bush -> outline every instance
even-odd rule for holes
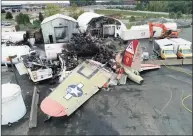
[[[6,15],[6,17],[4,18],[8,19],[12,19],[13,17],[11,13],[12,12],[7,12]]]
[[[23,14],[23,19],[22,17],[23,21],[23,24],[29,24],[30,23],[30,19],[28,15],[27,14]]]
[[[169,18],[175,18],[175,16],[176,16],[174,12],[170,12],[169,14]]]
[[[1,13],[5,13],[7,12],[3,9],[1,9]]]
[[[73,13],[69,15],[75,19],[77,19],[80,15],[84,13],[84,12],[85,11],[81,10],[77,12],[73,12]]]
[[[41,22],[40,20],[34,20],[33,23],[33,27],[36,28],[40,28],[41,24],[40,26]]]
[[[15,26],[16,30],[17,31],[21,30],[20,29],[19,25],[17,25]]]
[[[177,20],[178,19],[182,17],[182,12],[180,11],[178,11],[176,15]]]
[[[133,16],[131,16],[129,20],[131,22],[135,21],[135,17]]]

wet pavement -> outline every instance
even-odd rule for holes
[[[29,81],[27,76],[18,76],[20,85],[23,91],[23,96],[27,109],[27,113],[18,123],[13,123],[11,127],[6,126],[2,126],[2,134],[5,135],[57,135],[69,135],[73,134],[78,135],[103,135],[101,134],[110,135],[139,134],[166,134],[179,135],[177,134],[186,135],[184,134],[192,135],[192,114],[183,107],[181,103],[182,98],[192,93],[192,78],[183,73],[177,72],[164,67],[160,68],[162,69],[146,72],[141,74],[145,81],[144,81],[143,85],[137,85],[131,81],[128,81],[126,85],[113,87],[108,91],[100,91],[83,105],[74,113],[70,117],[53,118],[49,122],[44,122],[45,116],[39,109],[38,114],[38,127],[30,130],[29,131],[28,127],[33,88],[34,84],[30,81]],[[36,85],[40,91],[40,103],[50,92],[48,87],[56,87],[49,84],[48,80]],[[2,74],[3,84],[12,78],[11,82],[15,82],[14,79],[13,74],[9,72],[3,72]],[[192,105],[192,99],[191,97],[184,101],[186,106],[191,109]],[[185,66],[184,68],[189,72],[192,66]]]
[[[45,116],[39,108],[38,113],[38,121],[37,128],[28,130],[29,119],[34,83],[30,81],[27,75],[21,76],[17,74],[18,79],[23,92],[23,96],[27,109],[27,113],[19,122],[13,123],[11,127],[6,126],[2,126],[2,135],[76,135],[135,135],[147,135],[145,134],[153,135],[157,134],[168,135],[192,135],[192,113],[188,112],[183,106],[181,102],[185,96],[192,94],[192,77],[180,72],[175,71],[162,66],[161,69],[141,73],[141,76],[145,79],[143,85],[138,85],[129,80],[128,80],[126,85],[112,87],[109,91],[100,90],[100,91],[92,97],[69,117],[53,118],[49,122],[44,122]],[[40,103],[50,92],[49,88],[55,87],[57,85],[50,85],[48,80],[46,80],[36,85],[40,91]],[[15,84],[15,81],[12,72],[8,72],[2,71],[2,83],[6,83],[10,81]],[[184,101],[185,105],[192,110],[192,97],[191,97]],[[177,66],[188,72],[192,71],[192,66]],[[142,44],[148,44],[147,38]],[[184,35],[188,38],[190,34]],[[185,39],[193,41],[187,38]]]

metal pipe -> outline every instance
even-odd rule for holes
[[[15,56],[9,56],[9,57],[11,64],[12,68],[15,78],[17,84],[19,85],[19,84],[15,71],[13,64],[12,59],[17,57],[17,55],[13,55]]]

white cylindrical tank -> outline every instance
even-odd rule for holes
[[[21,92],[21,89],[19,85],[15,84],[13,84],[7,83],[2,85],[2,115],[2,120],[1,124],[3,125],[7,125],[7,124],[16,122],[23,117],[26,113],[26,106],[25,106]]]

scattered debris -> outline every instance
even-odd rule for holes
[[[39,93],[36,86],[35,85],[33,95],[31,108],[30,117],[29,124],[29,128],[32,128],[37,127],[37,115],[38,105],[39,97]]]
[[[122,85],[126,84],[127,79],[127,75],[123,74],[122,73],[120,80],[119,79],[119,84]]]
[[[47,60],[42,58],[40,58],[39,54],[36,53],[38,52],[32,51],[29,55],[25,55],[21,56],[21,59],[23,63],[27,69],[29,75],[31,80],[34,82],[36,82],[51,78],[52,80],[52,82],[54,82],[60,73],[61,69],[59,61],[56,61],[52,62],[51,60]]]

